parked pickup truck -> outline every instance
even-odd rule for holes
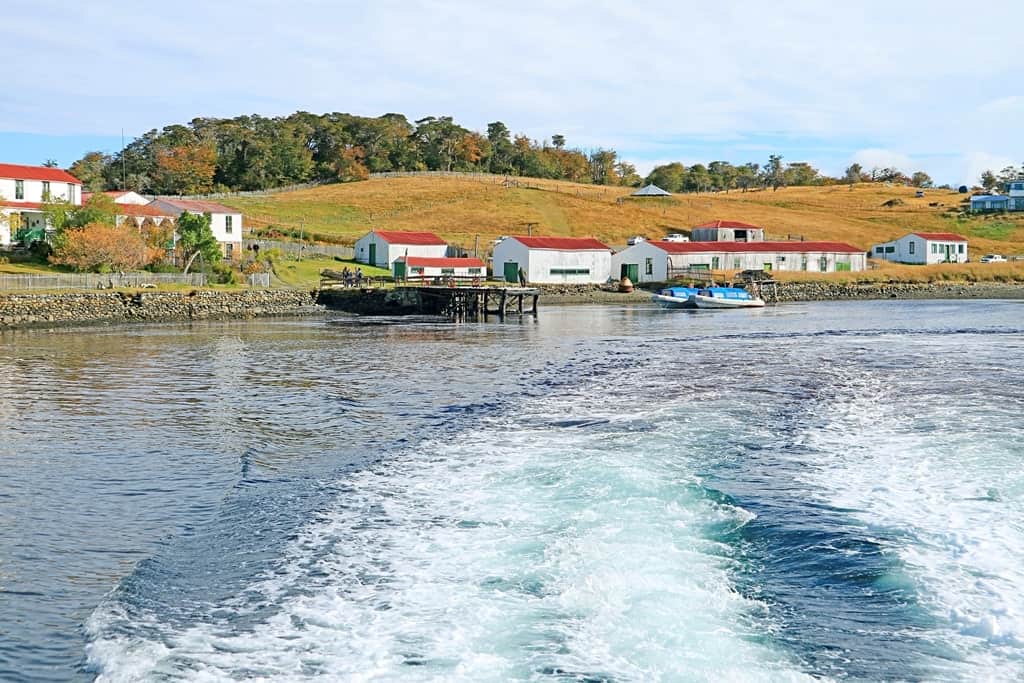
[[[979,263],[1003,263],[1008,261],[1005,256],[997,254],[987,254],[982,256]]]

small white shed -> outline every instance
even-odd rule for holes
[[[401,257],[412,257],[441,258],[446,256],[448,247],[447,243],[435,233],[374,230],[358,240],[355,245],[355,258],[357,262],[378,266],[390,270],[395,260]]]
[[[485,263],[480,258],[462,258],[401,256],[393,262],[393,274],[396,281],[407,280],[430,280],[436,278],[446,279],[450,277],[456,279],[469,280],[476,279],[485,280],[487,275]]]
[[[520,268],[525,274],[528,282],[534,284],[598,284],[607,282],[611,275],[611,248],[594,238],[539,237],[513,236],[505,239],[495,246],[493,256],[494,277],[509,282],[518,282]]]
[[[871,249],[872,258],[902,263],[913,264],[963,263],[968,261],[968,240],[963,236],[953,233],[918,233],[907,234],[896,240],[875,245]]]

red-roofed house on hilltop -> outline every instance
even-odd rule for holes
[[[527,281],[532,284],[589,284],[607,282],[611,275],[611,248],[594,238],[541,237],[514,236],[504,238],[495,246],[493,254],[494,276],[509,282],[518,282],[520,268],[525,273]]]
[[[48,226],[42,205],[48,199],[65,201],[74,206],[81,205],[82,182],[62,169],[0,163],[0,247],[7,247],[15,240],[29,241],[44,238]],[[16,226],[16,231],[11,230],[12,225]]]
[[[396,281],[407,280],[429,280],[435,278],[445,279],[450,277],[462,279],[479,278],[484,281],[487,275],[485,262],[478,258],[464,258],[401,256],[393,262],[393,273]]]
[[[674,270],[694,269],[717,271],[733,271],[746,270],[828,272],[866,270],[866,255],[864,250],[845,243],[816,241],[696,242],[648,242],[637,244],[615,254],[612,259],[612,270],[616,277],[627,276],[635,282],[665,282],[672,278]]]
[[[358,240],[355,245],[355,257],[358,262],[391,269],[394,262],[401,257],[443,258],[447,255],[448,247],[447,243],[435,233],[374,230]]]
[[[968,261],[968,239],[955,233],[937,233],[915,232],[889,242],[872,246],[871,254],[873,258],[909,264],[963,263]]]
[[[209,215],[211,219],[211,228],[215,237],[220,245],[225,258],[230,259],[239,258],[242,253],[242,215],[240,211],[211,201],[187,199],[175,197],[159,197],[147,205],[161,214],[177,217],[187,212],[198,215]]]
[[[758,226],[736,221],[717,220],[692,227],[690,239],[695,242],[718,241],[734,241],[745,242],[764,241],[764,228]]]

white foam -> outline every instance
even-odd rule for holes
[[[752,519],[747,511],[705,499],[692,491],[697,480],[671,434],[627,429],[628,421],[649,417],[638,408],[631,414],[600,415],[600,403],[583,388],[565,397],[533,402],[513,420],[494,420],[453,440],[426,442],[346,481],[346,492],[289,547],[282,569],[251,587],[280,609],[245,633],[233,632],[232,623],[199,623],[182,630],[161,623],[157,642],[111,636],[109,605],[94,616],[89,657],[104,681],[130,680],[175,670],[197,680],[239,679],[454,680],[476,681],[542,678],[545,671],[609,676],[617,680],[795,680],[805,678],[784,655],[763,644],[768,608],[741,596],[732,584],[733,550],[706,533],[710,525],[733,530]],[[604,427],[552,429],[547,420],[582,416],[610,419]]]

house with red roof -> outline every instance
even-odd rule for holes
[[[493,253],[493,268],[495,277],[510,282],[520,282],[520,270],[529,284],[590,284],[607,282],[611,275],[611,259],[612,251],[608,246],[593,238],[513,236],[502,239],[495,247]]]
[[[812,241],[795,241],[763,241],[745,242],[725,241],[683,242],[648,241],[637,244],[615,254],[612,258],[612,272],[615,277],[627,276],[635,282],[667,282],[678,271],[693,269],[715,271],[732,271],[749,270],[822,272],[861,271],[866,269],[866,254],[862,249],[840,242]]]
[[[892,241],[874,245],[871,250],[871,257],[878,259],[908,264],[964,263],[968,261],[968,239],[955,233],[914,232]]]
[[[448,244],[435,233],[380,230],[373,230],[355,242],[355,258],[357,262],[373,265],[391,270],[394,262],[401,257],[444,258],[448,253]]]
[[[396,281],[411,280],[429,281],[435,279],[445,280],[451,278],[466,280],[474,278],[485,280],[487,275],[486,266],[480,258],[399,256],[393,263],[393,274]]]
[[[49,227],[43,209],[43,203],[48,200],[64,200],[77,207],[82,201],[82,182],[62,169],[36,166],[0,163],[0,247],[8,247],[15,239],[27,240],[42,239]]]
[[[100,193],[111,198],[115,204],[124,205],[135,205],[142,206],[151,203],[150,199],[132,190],[113,190]],[[86,204],[95,193],[89,192],[83,192],[82,197],[82,203]]]
[[[242,253],[242,213],[238,210],[212,201],[187,199],[176,197],[158,197],[147,205],[160,214],[178,217],[185,213],[210,216],[212,232],[220,245],[225,259],[239,258]]]
[[[690,240],[696,242],[719,241],[733,241],[746,242],[761,241],[765,239],[764,228],[739,221],[716,220],[695,226],[691,230]]]

